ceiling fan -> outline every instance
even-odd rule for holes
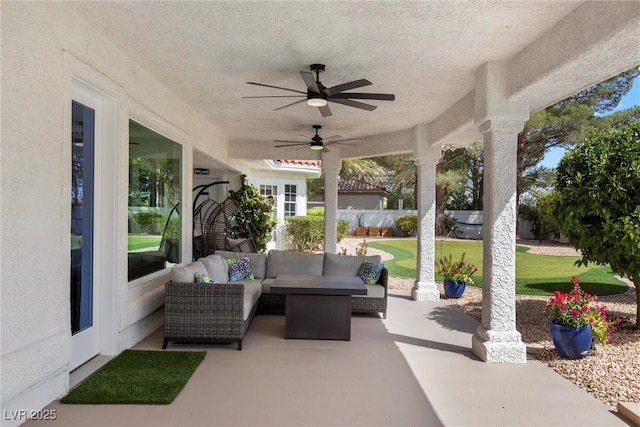
[[[298,95],[247,96],[242,98],[285,98],[289,97],[294,98],[296,97],[305,98],[275,109],[274,111],[280,110],[306,101],[309,106],[317,107],[324,118],[332,115],[328,102],[333,102],[369,111],[375,110],[377,106],[354,100],[355,99],[361,99],[391,101],[395,100],[395,94],[362,93],[348,92],[347,91],[373,84],[365,79],[357,80],[327,88],[319,81],[319,74],[325,70],[325,64],[312,64],[310,67],[311,71],[300,71],[300,74],[307,88],[306,92],[298,90],[276,86],[253,82],[246,82],[249,84],[283,90],[291,92],[298,93]]]
[[[305,142],[301,141],[281,140],[274,140],[274,142],[287,143],[282,145],[275,145],[276,148],[282,147],[301,146],[309,146],[313,150],[321,150],[324,152],[329,152],[327,145],[340,145],[355,146],[355,144],[349,144],[344,142],[349,141],[353,141],[360,140],[360,138],[352,138],[344,139],[339,135],[334,135],[325,139],[319,136],[318,132],[322,127],[319,125],[312,125],[315,130],[315,134],[312,138],[302,135],[298,135],[302,138],[306,140]]]

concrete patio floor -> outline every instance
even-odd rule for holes
[[[247,334],[242,351],[237,351],[234,345],[190,345],[170,344],[169,350],[205,350],[208,354],[172,405],[63,405],[56,401],[46,408],[58,411],[56,421],[27,422],[28,426],[39,424],[73,426],[109,425],[114,426],[349,426],[398,425],[421,426],[609,426],[628,425],[604,404],[533,358],[521,365],[486,364],[477,359],[470,350],[471,337],[477,326],[476,321],[445,301],[433,302],[414,302],[404,292],[391,292],[388,320],[362,315],[352,317],[352,341],[284,340],[284,316],[256,316]],[[133,348],[161,350],[162,332],[161,328]]]

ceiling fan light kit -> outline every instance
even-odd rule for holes
[[[310,106],[315,107],[323,107],[328,105],[328,101],[325,99],[321,97],[317,96],[317,94],[310,94],[307,100],[307,104]]]

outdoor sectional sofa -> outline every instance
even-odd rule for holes
[[[314,254],[272,250],[267,254],[220,251],[184,266],[177,266],[172,268],[170,281],[166,283],[165,298],[165,326],[163,348],[171,341],[237,342],[238,351],[242,349],[242,340],[259,306],[265,312],[284,308],[285,296],[271,294],[270,288],[279,274],[289,274],[339,276],[357,276],[365,260],[380,265],[380,256],[352,256],[324,253]],[[383,267],[376,284],[367,285],[367,295],[353,295],[352,300],[352,312],[380,313],[386,319],[388,288],[388,271]],[[236,260],[249,258],[251,279],[230,281],[228,260]],[[210,278],[213,283],[195,283],[196,275],[201,279]],[[232,274],[238,273],[233,266]]]

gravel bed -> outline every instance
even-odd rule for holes
[[[597,345],[585,358],[577,360],[563,359],[557,354],[550,339],[549,320],[544,310],[548,297],[516,295],[516,327],[522,336],[522,340],[527,346],[528,353],[615,410],[618,402],[640,403],[640,330],[633,329],[632,325],[636,322],[636,289],[631,286],[626,294],[613,296],[599,296],[599,303],[606,305],[609,313],[624,319],[620,330],[612,335],[612,344],[605,346]],[[442,300],[448,301],[479,321],[481,320],[482,290],[468,285],[461,299],[445,299],[442,284],[438,284]],[[526,241],[532,253],[574,256],[579,255],[573,248],[565,244]],[[389,282],[390,289],[410,291],[414,283],[413,279],[390,277]],[[361,238],[345,238],[340,245],[348,249],[349,254],[353,254],[353,249],[362,242]],[[368,255],[380,254],[383,260],[393,258],[387,253],[369,248]]]

